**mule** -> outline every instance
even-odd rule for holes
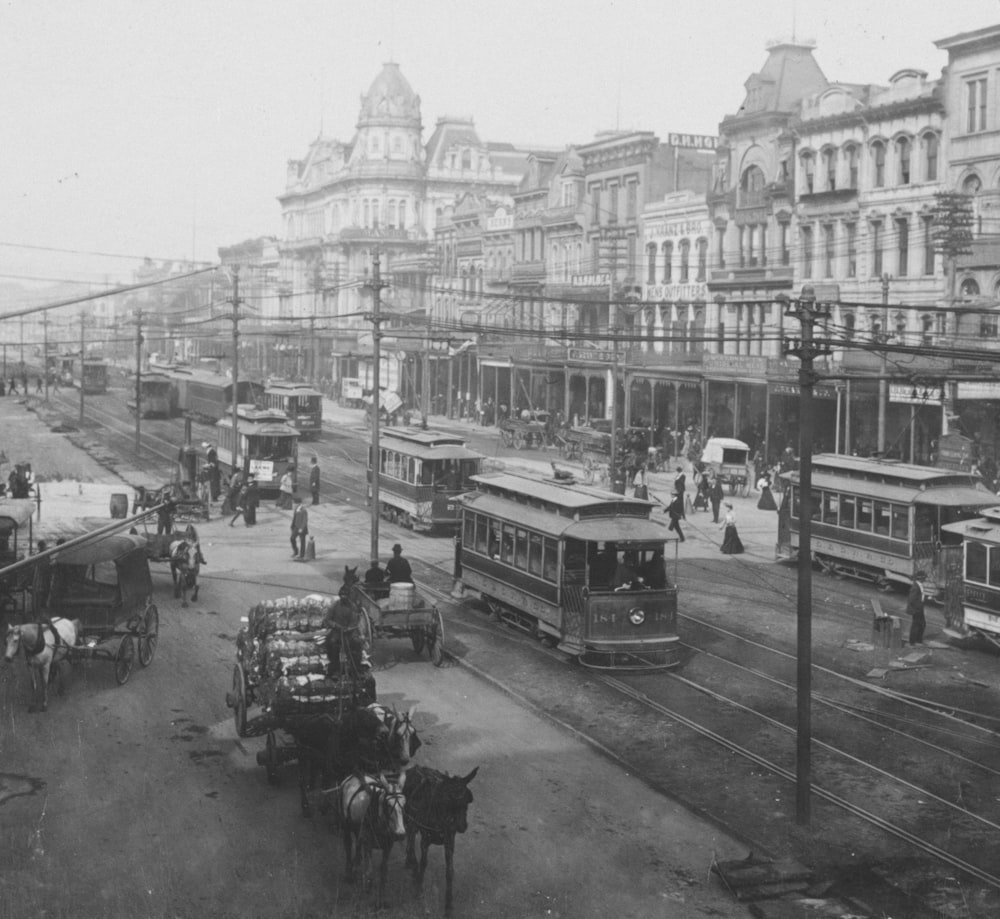
[[[345,566],[343,582],[338,592],[339,599],[348,601],[351,600],[352,588],[361,581],[357,573],[359,565],[352,568]]]
[[[376,712],[388,730],[385,746],[387,762],[384,768],[390,772],[395,771],[409,763],[422,744],[412,720],[413,709],[401,713],[394,707],[388,708],[380,703],[373,703],[367,707]]]
[[[63,689],[58,664],[67,657],[69,648],[74,647],[83,631],[81,621],[57,617],[43,622],[7,626],[5,660],[9,663],[13,661],[19,650],[23,650],[32,681],[33,700],[29,707],[29,712],[48,711],[48,687],[50,680],[59,676],[58,692],[61,696]]]
[[[187,592],[191,589],[191,601],[197,602],[199,589],[198,576],[201,565],[205,563],[200,547],[197,531],[193,525],[189,523],[182,539],[171,542],[169,551],[171,575],[174,587],[174,598],[182,598],[182,607],[188,607]]]
[[[427,864],[428,850],[431,845],[443,845],[445,852],[446,878],[445,903],[445,915],[452,913],[453,888],[453,860],[455,836],[468,830],[467,811],[474,798],[468,786],[478,773],[478,766],[465,777],[453,776],[427,767],[413,766],[409,774],[404,812],[406,828],[406,866],[412,868],[417,887],[421,889]],[[420,834],[421,856],[418,864],[415,853],[415,839]]]
[[[372,851],[377,848],[382,851],[376,900],[378,908],[382,905],[390,855],[394,844],[406,837],[404,816],[405,804],[404,788],[407,772],[401,772],[395,781],[381,772],[378,777],[353,775],[346,778],[339,787],[339,811],[345,855],[346,882],[353,883],[357,869],[361,869],[362,882],[368,880]]]

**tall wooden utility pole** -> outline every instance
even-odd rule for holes
[[[81,365],[81,375],[82,373],[82,363],[85,352],[85,335],[84,314],[81,309],[80,318],[80,343]],[[81,384],[79,396],[79,421],[82,426],[84,420],[84,389]],[[137,403],[137,416],[139,408]]]
[[[371,319],[373,326],[373,359],[374,363],[372,409],[372,441],[370,449],[371,515],[371,525],[370,559],[379,559],[380,485],[380,410],[381,316],[381,290],[387,285],[381,279],[379,254],[377,249],[373,261],[373,273],[371,281],[366,282],[365,287],[373,293],[373,308]]]
[[[141,405],[142,348],[143,344],[142,323],[142,309],[137,309],[136,314],[136,322],[137,326],[136,337],[136,370],[135,393],[136,408],[135,417],[134,448],[137,455],[140,451]]]
[[[232,269],[233,273],[232,324],[232,344],[233,350],[232,373],[232,437],[233,441],[232,456],[232,469],[234,474],[239,468],[239,441],[238,418],[239,388],[239,307],[241,302],[239,295],[239,265],[234,265]]]
[[[888,405],[889,384],[887,374],[887,351],[883,348],[880,359],[880,370],[878,412],[877,449],[879,456],[884,456],[886,447],[887,403]],[[881,283],[882,301],[882,313],[880,338],[883,345],[887,344],[889,335],[888,330],[888,302],[890,277],[887,273],[882,276]],[[850,453],[849,445],[845,452]]]

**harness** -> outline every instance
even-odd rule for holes
[[[57,629],[53,627],[53,622],[63,618],[58,616],[56,620],[45,620],[37,623],[38,627],[37,633],[35,641],[31,647],[22,644],[26,658],[29,656],[37,656],[44,652],[46,644],[45,640],[46,630],[50,631],[54,638],[54,649],[58,649],[60,645],[65,643]]]

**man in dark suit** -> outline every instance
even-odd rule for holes
[[[314,506],[319,504],[320,474],[320,469],[318,463],[317,456],[312,456],[311,461],[309,481],[312,503]]]
[[[306,554],[306,541],[308,533],[308,509],[302,504],[300,496],[294,496],[293,501],[294,509],[291,524],[290,540],[292,547],[292,556],[298,560],[305,560]]]

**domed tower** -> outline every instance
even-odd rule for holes
[[[423,160],[422,127],[419,96],[415,94],[396,63],[390,62],[385,64],[368,91],[361,99],[361,106],[351,160],[352,165],[368,161],[390,161],[420,164]]]

